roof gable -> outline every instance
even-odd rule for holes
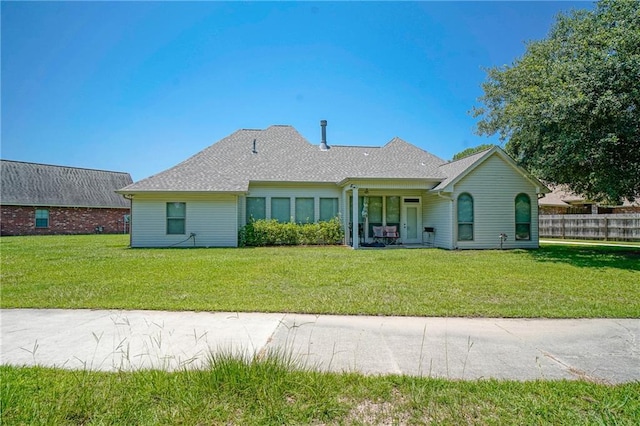
[[[114,191],[133,182],[131,176],[127,173],[60,166],[5,160],[0,160],[1,170],[1,203],[7,205],[29,205],[48,206],[118,208],[129,208],[129,202]]]
[[[272,126],[263,130],[240,130],[208,147],[174,167],[124,188],[118,192],[127,193],[155,191],[216,192],[247,192],[250,182],[291,182],[338,183],[351,178],[423,179],[444,179],[438,168],[445,161],[399,138],[395,138],[382,147],[372,147],[332,145],[326,150],[310,143],[291,126]]]
[[[452,192],[454,185],[495,154],[512,167],[515,171],[521,175],[535,186],[538,193],[548,193],[549,189],[541,182],[521,167],[507,154],[498,145],[491,148],[450,163],[443,164],[440,168],[447,177],[432,190],[435,191]]]

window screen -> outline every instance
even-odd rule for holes
[[[289,222],[291,218],[290,202],[290,198],[271,198],[271,218],[276,220],[280,222]]]
[[[320,198],[320,204],[319,208],[320,212],[320,216],[319,221],[329,221],[333,218],[338,216],[338,198]]]
[[[314,198],[296,198],[295,203],[295,221],[298,223],[311,223],[315,222],[314,205]]]
[[[387,196],[386,199],[386,224],[393,226],[393,225],[398,226],[400,222],[400,196]]]
[[[246,200],[246,218],[248,223],[251,219],[256,220],[266,219],[266,202],[264,197],[248,197]]]

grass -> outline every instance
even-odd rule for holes
[[[599,244],[616,245],[621,246],[640,247],[640,241],[628,241],[606,240],[577,239],[549,238],[545,237],[540,239],[544,242],[543,243],[548,241],[552,243],[580,243]]]
[[[471,382],[400,376],[366,376],[355,374],[320,373],[293,367],[278,354],[260,359],[246,360],[224,355],[214,360],[209,369],[174,372],[146,371],[110,373],[87,371],[64,371],[39,367],[21,368],[1,366],[1,424],[243,424],[247,425],[290,424],[524,424],[636,425],[640,417],[640,383],[610,386],[577,381],[544,381],[522,382],[483,380]]]
[[[538,250],[447,251],[436,249],[414,250],[352,250],[342,247],[293,247],[238,249],[128,249],[128,237],[123,235],[4,237],[0,239],[2,258],[2,296],[0,304],[4,308],[90,308],[215,311],[243,311],[389,315],[577,318],[638,318],[640,311],[640,250],[634,248],[547,245]]]
[[[144,309],[457,316],[535,317],[639,317],[640,250],[633,248],[569,246],[547,246],[535,251],[471,251],[413,250],[355,251],[340,247],[232,249],[129,249],[127,236],[12,237],[0,239],[2,262],[2,307]],[[40,367],[0,366],[0,424],[383,424],[638,424],[640,417],[640,382],[612,386],[582,381],[453,381],[426,377],[374,376],[320,372],[301,367],[285,354],[271,352],[259,358],[248,359],[227,354],[213,355],[208,369],[170,372],[153,370],[111,373],[86,370],[72,371]]]

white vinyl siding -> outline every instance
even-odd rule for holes
[[[537,199],[535,187],[532,183],[498,155],[494,154],[454,185],[454,191],[452,195],[456,203],[459,195],[466,192],[473,196],[474,206],[474,241],[456,241],[457,247],[462,249],[469,248],[500,248],[500,242],[499,237],[501,233],[507,234],[507,239],[503,246],[507,248],[536,248],[538,244],[538,215],[537,206],[533,201],[531,207],[531,240],[515,240],[515,224],[514,201],[517,195],[521,193],[527,194],[532,201]]]
[[[175,245],[179,247],[233,247],[237,246],[237,197],[233,195],[193,195],[187,196],[173,195],[166,198],[150,196],[136,196],[132,202],[131,247],[165,247]],[[168,202],[184,202],[186,207],[185,228],[185,234],[171,235],[166,233],[167,220],[166,215]],[[187,239],[191,233],[196,234],[194,238]]]
[[[436,194],[428,193],[423,199],[423,223],[424,227],[434,228],[434,235],[430,236],[424,235],[425,241],[427,237],[434,239],[434,246],[447,249],[453,249],[452,238],[452,227],[453,201],[447,198],[440,197]]]

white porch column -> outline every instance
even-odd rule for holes
[[[343,213],[341,217],[343,222],[344,238],[344,245],[347,246],[349,245],[349,210],[347,193],[349,188],[346,185],[342,193],[342,201],[341,205],[342,207]]]
[[[359,237],[358,220],[359,215],[358,208],[358,187],[353,186],[352,194],[353,198],[353,204],[352,202],[353,207],[352,228],[352,239],[353,243],[352,247],[357,250],[358,246]]]

